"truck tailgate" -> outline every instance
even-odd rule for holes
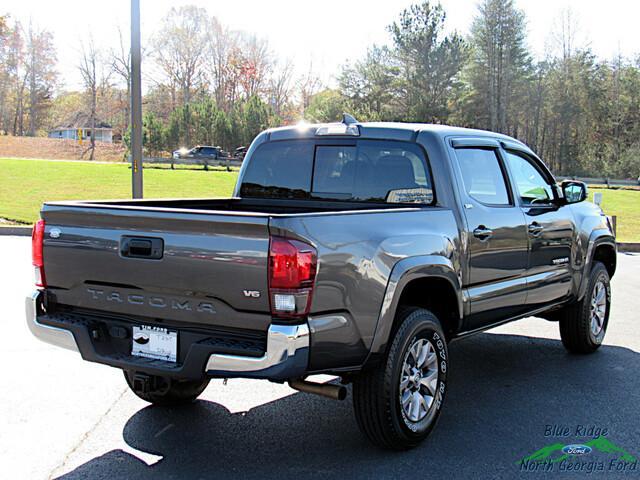
[[[44,244],[44,260],[48,289],[57,304],[80,308],[105,311],[162,320],[184,321],[200,324],[260,330],[266,330],[270,321],[267,278],[269,238],[269,216],[257,213],[193,211],[141,207],[47,204],[41,213],[46,225]],[[129,251],[124,243],[132,241]],[[153,253],[145,248],[153,245]]]

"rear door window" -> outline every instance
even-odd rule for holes
[[[474,199],[482,203],[492,205],[510,205],[510,201],[504,175],[498,159],[496,151],[492,149],[470,148],[461,148],[456,150],[456,154],[460,168],[465,189],[468,195]]]
[[[349,144],[335,145],[328,143],[315,144],[309,141],[289,141],[275,142],[261,146],[252,157],[246,170],[241,188],[241,196],[267,196],[273,198],[300,198],[372,202],[432,204],[434,200],[432,182],[423,151],[418,145],[406,142],[361,140]]]

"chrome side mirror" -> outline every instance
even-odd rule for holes
[[[561,187],[565,201],[568,204],[576,203],[581,202],[587,199],[587,185],[583,182],[572,180],[566,180],[561,183]]]

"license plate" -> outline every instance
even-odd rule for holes
[[[132,355],[163,360],[171,362],[176,362],[177,358],[177,347],[178,331],[170,331],[164,328],[148,326],[133,326],[132,331]]]

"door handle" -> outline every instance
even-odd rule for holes
[[[486,240],[492,236],[494,232],[483,225],[479,225],[473,232],[474,236],[482,241]]]
[[[529,234],[535,237],[540,235],[544,229],[544,227],[538,223],[536,222],[532,222],[534,223],[529,224],[528,229]]]

